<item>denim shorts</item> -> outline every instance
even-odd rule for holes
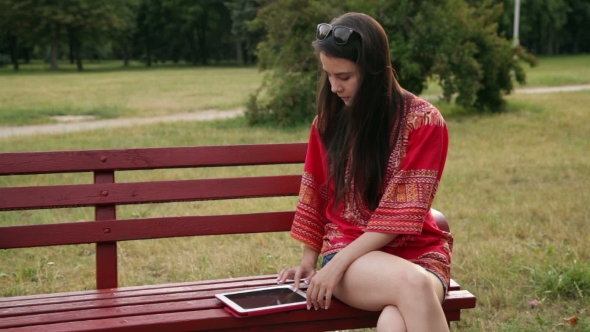
[[[437,273],[436,272],[429,269],[424,269],[427,271],[435,275],[441,282],[443,286],[443,290],[445,295],[446,295],[448,290],[448,286],[443,278]],[[321,267],[324,267],[336,254],[337,253],[333,253],[325,256],[322,260]],[[445,299],[444,297],[442,303],[444,304]]]

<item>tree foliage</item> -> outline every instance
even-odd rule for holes
[[[61,38],[67,37],[73,52],[77,52],[78,67],[81,71],[82,67],[80,52],[83,41],[96,41],[106,36],[110,31],[125,30],[133,19],[133,13],[130,5],[135,0],[113,0],[97,2],[91,2],[87,0],[0,0],[0,6],[4,9],[0,15],[0,26],[14,41],[11,52],[17,53],[18,49],[19,39],[30,42],[35,40],[39,43],[47,43],[51,46],[50,62],[53,69],[57,69],[57,51]]]
[[[519,39],[524,48],[535,54],[550,54],[571,53],[590,52],[590,39],[582,37],[590,35],[590,1],[586,0],[521,0]],[[497,21],[499,25],[499,34],[508,38],[513,39],[514,14],[515,0],[494,0],[493,3],[501,5],[503,10]],[[468,0],[471,5],[480,6],[485,0]]]
[[[316,21],[327,20],[344,11],[352,10],[368,12],[396,30],[388,30],[393,42],[418,45],[417,41],[429,39],[419,34],[438,33],[445,40],[455,32],[444,32],[443,27],[459,28],[477,23],[461,21],[487,8],[497,25],[496,34],[512,40],[514,0],[415,1],[393,0],[292,1],[272,0],[106,0],[102,1],[82,0],[0,0],[0,65],[8,60],[17,70],[21,59],[27,64],[31,57],[44,59],[56,69],[60,60],[68,58],[82,70],[82,59],[118,58],[129,64],[130,59],[141,60],[148,66],[154,62],[185,61],[193,65],[203,65],[216,60],[235,60],[238,64],[255,63],[259,54],[270,59],[261,61],[262,68],[273,67],[275,61],[303,60],[299,53],[309,51],[309,40],[297,39],[298,45],[289,43],[283,47],[275,48],[292,32],[300,36],[300,29],[314,28]],[[535,54],[552,54],[590,52],[590,5],[589,0],[521,0],[520,40],[523,48]],[[408,87],[417,91],[423,82],[420,76],[425,75],[424,61],[432,61],[432,54],[401,47],[393,51],[397,56],[400,74]],[[269,29],[271,22],[282,24],[282,31]],[[448,59],[448,64],[465,57],[455,56]],[[433,21],[440,25],[440,31],[435,31]],[[415,62],[414,57],[420,55],[421,61]],[[302,67],[313,65],[309,63],[300,63]],[[419,45],[422,50],[431,45]],[[255,47],[262,39],[258,52]],[[466,8],[465,1],[473,8]],[[470,87],[461,85],[463,90]],[[474,69],[468,66],[465,71]]]
[[[388,35],[393,65],[401,85],[406,89],[417,94],[423,91],[429,79],[437,79],[443,90],[444,99],[450,100],[456,96],[456,102],[463,106],[480,110],[501,110],[504,95],[512,90],[514,81],[524,83],[525,77],[519,58],[534,63],[534,59],[521,48],[512,48],[509,40],[498,35],[496,22],[502,11],[502,7],[487,1],[475,7],[462,0],[421,1],[403,0],[390,1],[380,0],[343,0],[337,1],[321,0],[279,0],[270,2],[259,13],[253,25],[257,28],[266,30],[266,40],[259,44],[259,67],[269,72],[265,79],[263,88],[252,97],[247,115],[250,123],[272,121],[287,124],[310,120],[315,112],[313,93],[318,64],[310,44],[314,38],[316,23],[329,22],[332,18],[349,11],[364,12],[376,18],[384,27]],[[283,107],[290,107],[301,116],[285,119],[282,115],[290,113]],[[296,84],[289,80],[300,80]]]

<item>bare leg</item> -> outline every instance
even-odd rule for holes
[[[340,282],[333,292],[335,296],[349,305],[366,310],[381,311],[383,316],[379,318],[378,331],[436,332],[441,331],[447,332],[449,331],[441,304],[444,295],[443,286],[436,276],[419,266],[399,257],[378,251],[373,251],[359,258],[349,266]],[[389,324],[399,324],[398,312],[401,317],[401,322],[405,323],[405,330],[397,326],[389,326]]]
[[[388,331],[393,332],[407,332],[404,320],[401,314],[396,306],[389,305],[385,307],[382,311],[380,315],[377,323],[376,330],[382,332]]]

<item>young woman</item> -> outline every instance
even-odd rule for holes
[[[442,173],[447,154],[448,138],[447,127],[440,113],[434,106],[402,89],[396,81],[390,58],[389,44],[383,28],[371,17],[358,13],[348,13],[327,24],[318,25],[314,46],[323,70],[317,99],[318,114],[312,126],[299,199],[291,235],[305,245],[300,265],[279,272],[278,284],[294,278],[296,288],[302,278],[307,285],[308,309],[329,309],[332,296],[354,307],[381,312],[377,327],[377,331],[449,331],[441,305],[450,280],[450,265],[452,245],[451,235],[438,229],[430,210]],[[321,270],[315,271],[320,253],[323,257]]]

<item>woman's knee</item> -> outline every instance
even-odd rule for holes
[[[376,328],[376,332],[407,332],[404,319],[399,310],[396,306],[389,305],[384,308],[381,313],[378,320]]]
[[[425,293],[432,294],[434,288],[431,277],[429,276],[429,272],[421,267],[417,266],[415,268],[406,270],[401,277],[400,280],[405,287],[402,287],[405,291],[410,292],[415,296],[421,293]]]

